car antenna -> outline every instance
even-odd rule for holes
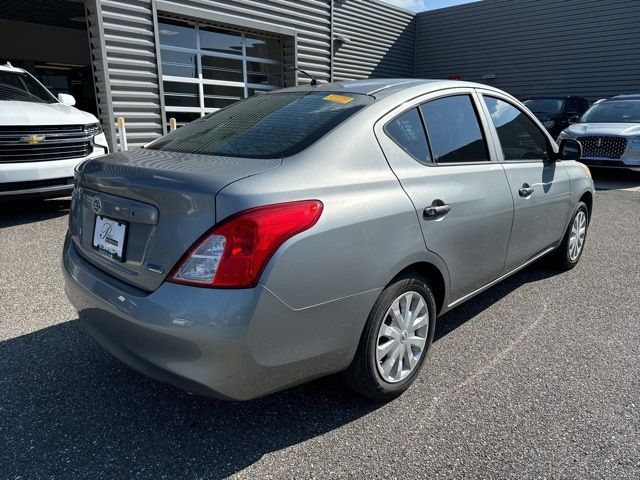
[[[297,67],[291,67],[293,70],[298,71],[311,79],[311,85],[314,86],[318,85],[318,79],[314,76],[310,74],[304,70],[300,69]]]

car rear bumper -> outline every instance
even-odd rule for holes
[[[156,291],[150,293],[139,290],[102,272],[83,259],[67,235],[63,256],[63,267],[66,294],[79,313],[80,321],[99,344],[117,358],[144,374],[193,393],[225,399],[247,400],[346,368],[353,357],[366,316],[362,316],[362,322],[345,322],[338,312],[358,311],[364,313],[374,303],[376,294],[364,294],[301,310],[292,310],[262,285],[249,289],[206,289],[164,282]],[[335,320],[341,328],[331,329]]]

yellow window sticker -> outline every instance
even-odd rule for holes
[[[323,100],[343,104],[347,104],[353,101],[355,99],[352,97],[335,94],[331,94],[323,98]]]

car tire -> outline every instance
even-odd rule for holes
[[[386,402],[396,398],[409,388],[422,368],[434,335],[436,315],[436,303],[431,287],[425,278],[416,274],[405,274],[398,277],[382,291],[372,309],[365,326],[352,365],[341,375],[347,385],[357,392],[376,401]],[[404,321],[404,327],[401,331],[399,324]],[[386,348],[390,348],[388,353],[384,354]],[[419,349],[424,338],[424,346]],[[386,331],[392,335],[387,338]],[[423,325],[426,316],[427,325]],[[382,375],[387,371],[386,378]],[[414,330],[414,326],[420,326]]]
[[[578,207],[569,225],[561,243],[552,256],[554,265],[565,270],[572,270],[579,262],[584,250],[590,220],[589,211],[585,203],[579,202]],[[585,229],[581,235],[582,228]],[[579,233],[576,238],[576,231]],[[577,247],[575,242],[578,242]]]

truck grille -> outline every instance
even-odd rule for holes
[[[621,159],[627,148],[628,141],[625,137],[607,136],[586,136],[577,139],[581,144],[583,148],[583,157],[588,158],[600,158]]]
[[[0,163],[33,162],[80,158],[87,156],[92,152],[91,138],[97,132],[86,130],[83,125],[64,125],[60,126],[0,126]]]

